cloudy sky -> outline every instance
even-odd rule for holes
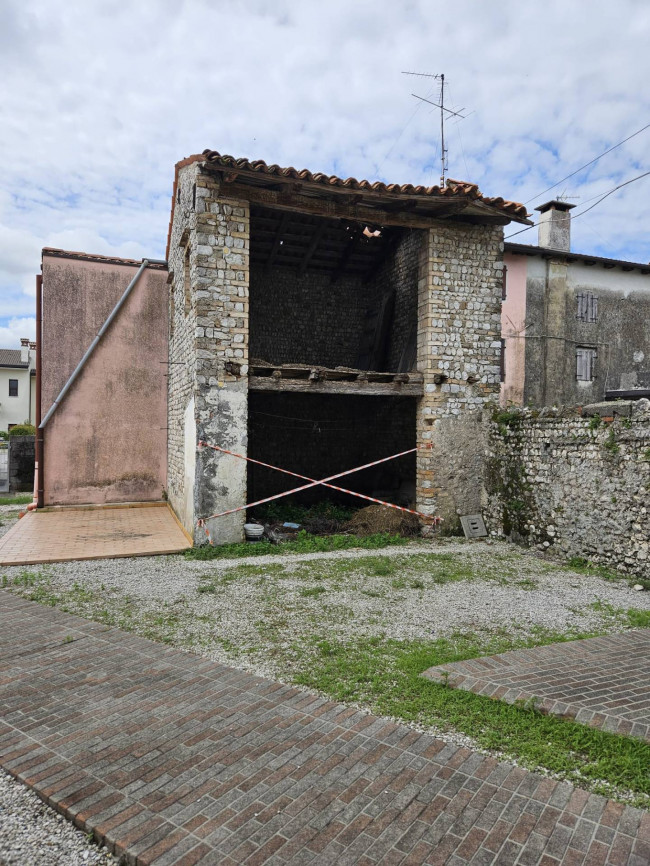
[[[34,281],[43,245],[132,257],[163,257],[175,161],[209,147],[221,152],[359,178],[433,184],[440,178],[438,113],[410,94],[436,99],[436,82],[402,75],[402,70],[446,74],[448,106],[466,110],[467,119],[447,125],[450,177],[477,182],[484,193],[527,202],[529,209],[558,194],[573,199],[576,215],[614,187],[649,170],[650,128],[549,192],[542,191],[650,122],[650,4],[645,0],[452,0],[137,0],[0,0],[0,347],[19,346],[18,337],[34,335]],[[573,248],[577,251],[647,262],[650,258],[650,180],[649,176],[618,190],[573,224]],[[537,243],[534,228],[516,237],[518,242]]]

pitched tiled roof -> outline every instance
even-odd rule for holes
[[[41,252],[46,255],[63,258],[71,258],[85,261],[138,267],[142,264],[142,260],[137,260],[112,256],[108,256],[97,254],[92,254],[76,251],[71,251],[55,248],[45,247]],[[149,268],[165,270],[167,265],[158,262],[150,262]]]
[[[326,197],[328,190],[361,196],[365,206],[393,209],[408,200],[408,207],[421,208],[424,216],[436,217],[429,206],[436,208],[445,204],[462,206],[464,202],[478,212],[492,211],[492,215],[523,223],[530,224],[525,205],[498,197],[484,197],[476,184],[448,179],[446,187],[405,184],[386,184],[380,181],[372,182],[353,178],[343,179],[336,176],[268,164],[261,160],[251,160],[224,155],[207,148],[202,154],[195,154],[176,163],[172,195],[172,202],[167,242],[167,258],[170,252],[171,234],[178,188],[179,170],[192,163],[203,163],[223,172],[226,177],[231,174],[237,181],[257,186],[285,181],[303,185],[313,194],[319,192]]]
[[[0,349],[0,366],[26,368],[28,367],[28,362],[21,362],[21,349]]]
[[[380,181],[357,180],[353,178],[344,179],[322,173],[313,173],[306,169],[284,168],[274,164],[270,166],[261,160],[251,161],[245,158],[237,158],[207,149],[202,154],[206,161],[214,166],[239,172],[252,173],[274,176],[282,179],[321,184],[325,186],[376,193],[414,196],[447,197],[461,196],[475,200],[479,200],[516,218],[525,219],[527,214],[525,205],[498,197],[484,197],[476,184],[448,179],[446,187],[403,184],[386,184]]]

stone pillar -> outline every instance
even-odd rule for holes
[[[420,450],[417,459],[417,507],[420,512],[442,516],[448,524],[455,522],[459,513],[480,509],[482,498],[482,468],[483,450],[479,422],[482,408],[489,403],[498,403],[500,387],[500,321],[503,236],[502,228],[445,223],[429,230],[420,252],[418,295],[418,368],[424,375],[424,395],[419,402],[417,416],[417,437]]]
[[[170,338],[170,441],[175,440],[175,460],[170,456],[170,500],[198,544],[207,541],[204,530],[196,527],[196,520],[246,504],[246,462],[199,445],[200,440],[245,455],[247,447],[249,249],[249,202],[230,199],[223,195],[218,180],[195,163],[181,169],[172,238],[174,287],[171,295],[175,326]],[[245,511],[207,521],[212,541],[216,544],[242,540]],[[193,425],[187,416],[193,410]],[[183,393],[179,398],[174,382]]]

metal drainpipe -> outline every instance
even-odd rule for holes
[[[43,279],[41,273],[36,278],[36,391],[35,408],[37,433],[36,440],[36,507],[42,509],[44,502],[44,483],[43,478],[44,446],[44,432],[40,427],[41,418],[42,358],[42,289]],[[29,506],[27,510],[34,510]]]
[[[165,260],[143,259],[140,268],[127,287],[122,296],[104,323],[96,336],[50,408],[39,426],[39,430],[44,429],[67,393],[83,369],[104,334],[108,329],[124,304],[144,271],[149,264],[167,264]]]

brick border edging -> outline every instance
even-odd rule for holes
[[[515,650],[485,657],[435,666],[423,672],[422,676],[434,682],[512,704],[519,702],[535,701],[534,708],[545,714],[572,720],[609,733],[650,741],[650,723],[626,720],[609,713],[592,710],[578,703],[551,697],[540,697],[530,688],[499,684],[500,674],[522,675],[528,670],[540,670],[547,666],[555,668],[564,661],[562,650],[571,644],[584,653],[583,658],[588,658],[606,651],[607,638],[647,632],[650,637],[650,629],[634,629],[620,635],[583,639],[522,650]],[[492,679],[489,675],[491,671],[496,675]]]

